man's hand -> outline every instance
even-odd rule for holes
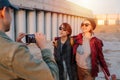
[[[23,33],[19,33],[17,38],[16,39],[17,42],[19,42],[23,43],[22,38],[27,34]]]
[[[47,48],[46,47],[47,43],[45,35],[44,35],[41,33],[35,33],[35,37],[37,46],[41,49]]]

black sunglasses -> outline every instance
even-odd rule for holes
[[[60,30],[66,31],[66,29],[62,27],[59,27],[59,31]]]
[[[87,27],[91,24],[87,23],[83,23],[82,22],[81,27],[83,26]]]

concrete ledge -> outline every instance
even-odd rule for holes
[[[65,0],[10,0],[13,4],[19,6],[20,8],[34,10],[34,9],[47,11],[60,13],[74,15],[84,17],[93,17],[93,14],[91,10],[81,7],[75,4]]]

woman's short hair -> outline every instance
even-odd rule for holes
[[[62,23],[60,26],[61,28],[63,25],[63,28],[67,29],[65,30],[69,32],[68,36],[70,36],[72,34],[72,30],[70,24],[66,23]]]
[[[94,19],[92,18],[88,18],[84,19],[87,20],[91,23],[93,30],[96,28],[96,23]]]

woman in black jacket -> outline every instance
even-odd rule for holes
[[[56,37],[54,43],[54,53],[55,59],[57,63],[59,70],[59,79],[62,80],[77,80],[76,64],[75,62],[73,53],[72,48],[72,38],[70,38],[70,36],[72,32],[71,26],[67,23],[62,23],[59,28],[59,33],[60,37]]]

